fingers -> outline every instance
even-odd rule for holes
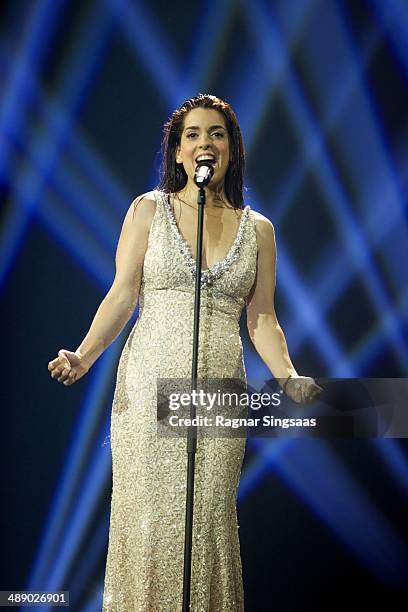
[[[60,361],[59,357],[56,358],[48,363],[48,370],[52,370],[57,366]]]
[[[64,355],[53,360],[48,363],[48,369],[51,373],[51,377],[59,382],[61,382],[65,385],[68,386],[73,383],[76,379],[76,373],[72,370],[71,366]]]
[[[296,402],[300,402],[301,401],[300,390],[301,390],[300,385],[298,378],[289,378],[285,384],[285,387],[286,393],[292,400]]]
[[[64,363],[63,365],[59,359],[55,359],[57,360],[54,360],[48,364],[48,369],[51,373],[51,377],[55,379],[59,377],[66,366]]]
[[[65,381],[69,374],[71,369],[70,367],[64,366],[59,377],[56,379],[60,382],[61,382]]]
[[[69,386],[73,384],[76,380],[76,373],[71,370],[68,375],[66,379],[62,382],[65,386]]]
[[[323,390],[320,386],[316,384],[313,378],[307,377],[294,377],[289,380],[288,384],[290,384],[290,396],[295,402],[300,403],[310,403],[316,400],[317,398]]]
[[[50,370],[51,371],[60,366],[66,366],[68,362],[67,361],[63,356],[58,356],[58,357],[54,359],[48,363],[48,370]]]
[[[322,388],[313,381],[311,383],[305,391],[305,401],[309,403],[315,401],[320,395],[323,390]]]
[[[51,376],[53,379],[58,377],[61,373],[63,368],[63,366],[60,366],[58,362],[56,364],[52,365],[49,364],[48,366],[48,370],[51,372]]]

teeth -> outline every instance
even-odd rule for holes
[[[215,158],[214,157],[204,156],[198,156],[200,157],[196,158],[196,162],[203,161],[215,162]]]

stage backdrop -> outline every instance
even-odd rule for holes
[[[178,0],[10,0],[0,3],[0,127],[2,342],[1,494],[1,590],[70,590],[71,610],[100,611],[107,543],[111,487],[110,412],[118,359],[137,312],[119,338],[81,381],[69,388],[52,381],[46,366],[60,348],[75,350],[86,333],[97,308],[113,280],[115,250],[123,217],[133,198],[157,185],[161,126],[183,100],[200,92],[215,94],[233,104],[243,131],[247,154],[246,202],[274,222],[278,256],[276,309],[298,372],[317,377],[406,377],[408,362],[407,211],[408,145],[408,4],[402,0],[209,0],[197,2]],[[372,599],[394,611],[407,583],[408,555],[406,520],[408,457],[405,439],[281,439],[248,440],[238,504],[247,611],[332,610]],[[248,378],[271,377],[247,337],[244,313],[242,330]]]

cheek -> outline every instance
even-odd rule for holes
[[[186,143],[183,147],[183,156],[185,161],[189,159],[193,155],[194,147],[192,143]]]
[[[223,143],[219,148],[220,152],[223,156],[224,157],[228,160],[230,155],[228,143]]]

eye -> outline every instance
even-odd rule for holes
[[[224,132],[215,132],[212,134],[218,138],[223,138],[224,136]]]
[[[198,134],[194,132],[191,132],[187,134],[187,138],[190,139],[192,137],[194,137]]]

